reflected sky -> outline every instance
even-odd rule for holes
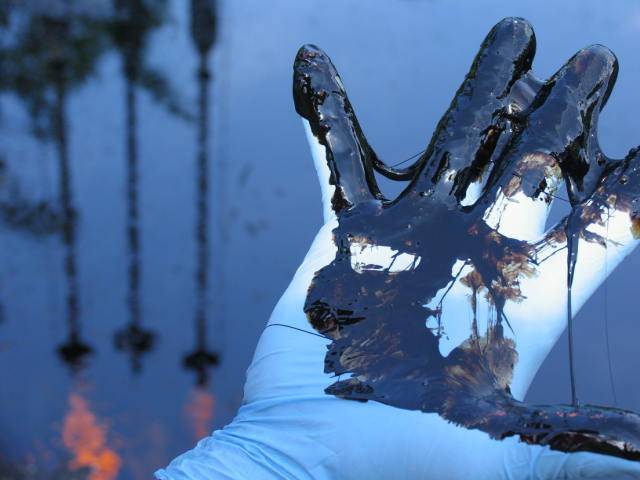
[[[320,195],[300,120],[294,112],[291,91],[292,61],[301,43],[320,44],[338,67],[368,139],[387,163],[396,163],[423,149],[468,67],[485,33],[498,19],[512,14],[526,17],[536,29],[538,48],[534,68],[539,77],[549,76],[579,48],[592,43],[604,43],[616,53],[621,64],[617,85],[600,120],[600,141],[608,156],[621,157],[640,140],[640,127],[628,120],[639,102],[640,65],[635,46],[640,35],[640,6],[633,2],[569,1],[550,7],[539,2],[452,2],[419,0],[271,1],[246,0],[217,3],[216,35],[208,35],[212,21],[202,9],[193,23],[190,8],[208,2],[149,2],[153,11],[139,14],[148,5],[142,1],[108,0],[85,12],[77,2],[34,2],[36,6],[72,3],[79,8],[61,19],[86,16],[70,30],[60,18],[45,20],[22,62],[33,73],[11,84],[4,68],[0,103],[0,361],[0,462],[36,464],[39,469],[77,468],[77,453],[63,441],[70,413],[93,419],[82,431],[102,431],[103,450],[119,457],[117,478],[147,478],[154,469],[195,444],[196,439],[230,420],[241,400],[244,373],[267,317],[299,264],[321,222]],[[635,340],[640,332],[632,300],[640,253],[630,257],[582,310],[575,322],[578,387],[582,401],[613,402],[607,364],[604,322],[606,288],[612,366],[619,406],[640,410],[640,392],[635,384]],[[566,341],[561,340],[539,373],[528,398],[533,402],[568,402],[569,394]],[[34,11],[16,3],[0,37],[3,48],[9,48]],[[71,38],[80,45],[72,56],[62,40]],[[131,18],[149,18],[131,26]]]

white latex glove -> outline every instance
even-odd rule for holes
[[[411,168],[395,171],[378,160],[364,139],[340,81],[327,56],[314,47],[303,47],[296,58],[294,84],[297,111],[303,115],[322,189],[326,222],[271,316],[248,370],[243,404],[234,421],[155,474],[158,479],[515,479],[640,478],[640,463],[630,460],[638,446],[638,417],[630,413],[563,407],[531,407],[520,402],[540,365],[566,326],[567,234],[578,248],[573,287],[573,312],[577,312],[601,282],[605,260],[611,271],[634,247],[634,199],[640,196],[640,179],[635,152],[618,164],[603,157],[594,138],[598,115],[612,87],[617,69],[615,56],[599,45],[581,51],[543,85],[529,74],[535,43],[531,26],[521,19],[504,19],[490,32],[458,94],[436,131],[426,154]],[[551,232],[543,232],[552,194],[565,178],[574,212]],[[386,202],[376,187],[373,168],[394,179],[413,179],[397,201]],[[429,289],[435,290],[409,309],[400,302]],[[535,413],[555,416],[547,426],[530,423]],[[589,452],[595,444],[620,449],[610,455]],[[407,312],[423,311],[424,322],[407,323]],[[469,345],[480,347],[476,365],[472,361]],[[360,319],[364,306],[351,306],[356,301],[373,307]],[[499,431],[503,425],[514,426],[514,432]]]

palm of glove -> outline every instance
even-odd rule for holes
[[[634,204],[640,187],[634,151],[623,161],[608,160],[600,151],[596,140],[597,117],[615,81],[617,66],[614,55],[599,45],[582,50],[548,81],[541,84],[529,74],[536,45],[531,27],[522,20],[506,19],[495,26],[483,44],[468,75],[438,127],[424,156],[405,171],[388,167],[377,158],[363,136],[335,69],[326,55],[314,47],[302,47],[295,62],[294,93],[297,111],[309,121],[313,134],[324,148],[334,191],[330,202],[339,222],[333,233],[337,250],[334,260],[317,272],[310,286],[304,309],[314,329],[332,339],[325,360],[325,372],[341,376],[325,392],[347,399],[374,400],[401,408],[434,412],[461,426],[483,430],[496,439],[515,435],[524,441],[566,451],[586,450],[640,459],[640,422],[635,414],[597,407],[531,406],[513,399],[510,389],[518,362],[523,363],[518,386],[519,395],[566,324],[561,301],[552,311],[539,306],[541,291],[551,288],[550,277],[573,278],[578,252],[601,259],[611,243],[624,254],[633,246],[635,218]],[[564,178],[573,208],[571,215],[544,236],[541,230],[555,191]],[[376,185],[374,170],[391,178],[412,180],[396,200],[386,201]],[[603,227],[613,217],[621,234],[615,243],[603,236]],[[581,286],[591,282],[593,272],[578,272]]]

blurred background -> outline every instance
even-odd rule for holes
[[[370,142],[388,163],[397,163],[422,150],[465,74],[486,32],[503,16],[520,15],[533,22],[539,43],[534,72],[546,79],[578,49],[592,43],[604,43],[617,54],[621,66],[618,82],[600,122],[600,141],[609,156],[620,157],[640,141],[640,125],[632,115],[640,106],[640,55],[640,4],[634,1],[575,0],[550,3],[537,1],[341,0],[0,0],[0,479],[143,479],[232,418],[241,401],[244,373],[269,314],[302,259],[321,222],[320,194],[301,124],[291,98],[291,63],[300,44],[313,42],[327,51],[337,66]],[[577,383],[580,400],[640,410],[637,294],[639,251],[626,260],[581,311],[576,322]],[[562,338],[538,374],[527,399],[542,403],[570,401],[566,338]],[[382,182],[390,195],[402,187]],[[558,201],[554,219],[567,207]]]

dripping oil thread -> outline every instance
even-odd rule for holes
[[[610,387],[611,389],[614,405],[618,405],[618,400],[612,365],[609,334],[608,309],[608,255],[609,225],[610,213],[608,208],[607,210],[607,216],[606,231],[605,246],[604,285],[604,318],[605,340]]]
[[[572,305],[571,301],[572,295],[572,291],[570,283],[567,288],[567,314],[568,336],[569,362],[571,394],[571,404],[574,406],[578,406],[578,402],[576,394],[575,367],[574,363],[573,340],[573,332]]]
[[[568,248],[567,263],[567,321],[568,343],[569,371],[570,379],[571,403],[574,407],[578,407],[578,401],[576,393],[576,385],[574,357],[573,327],[572,308],[572,286],[576,262],[577,253],[576,236],[572,227],[573,221],[571,216],[566,224],[567,232],[567,244]]]

